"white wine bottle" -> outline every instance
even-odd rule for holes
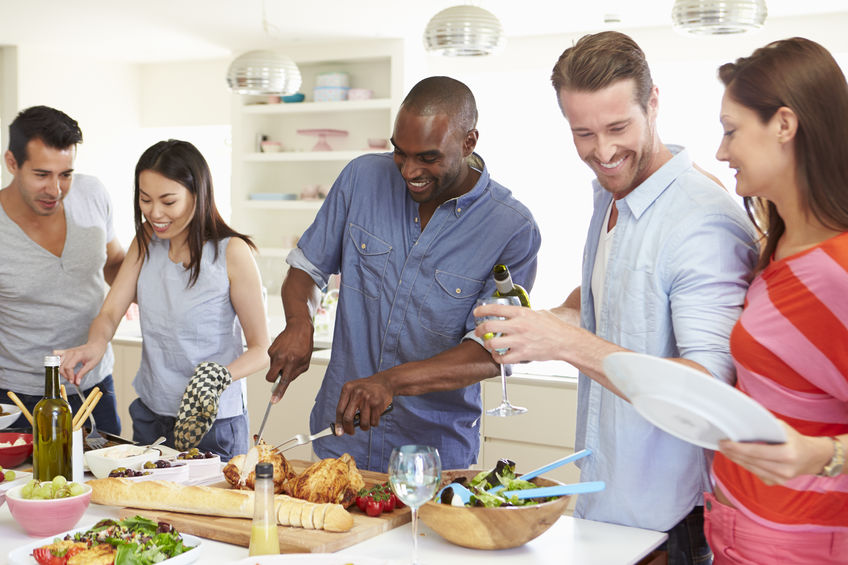
[[[60,396],[59,375],[60,356],[49,355],[44,357],[45,375],[45,397],[37,403],[33,411],[33,478],[40,481],[51,481],[59,474],[68,480],[72,480],[72,421],[70,405]]]
[[[519,299],[522,306],[530,309],[530,300],[527,291],[519,285],[513,283],[508,267],[505,265],[499,264],[494,266],[493,271],[493,275],[495,282],[496,290],[492,296],[499,297],[515,296]]]

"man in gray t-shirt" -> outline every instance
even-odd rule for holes
[[[21,112],[9,126],[9,148],[4,155],[5,165],[13,177],[10,184],[0,191],[0,354],[0,400],[7,402],[7,392],[12,390],[31,411],[44,393],[43,357],[54,351],[87,342],[88,328],[101,307],[108,283],[113,281],[124,257],[124,251],[114,234],[110,200],[103,184],[95,177],[73,173],[73,162],[82,134],[76,121],[60,111],[44,106],[36,106]],[[104,394],[94,412],[98,429],[119,435],[121,427],[117,412],[112,378],[113,356],[110,349],[99,365],[87,375],[80,388],[86,393],[97,385]],[[76,394],[68,394],[75,413],[82,404]],[[29,424],[22,415],[13,426],[25,427]]]

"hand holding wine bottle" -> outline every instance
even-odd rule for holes
[[[491,298],[478,299],[477,306],[488,304],[505,304],[526,307],[530,307],[529,295],[524,288],[513,283],[508,269],[505,265],[499,264],[493,268],[493,274],[496,286],[496,290]],[[506,377],[504,365],[500,364],[502,392],[502,401],[498,407],[486,411],[487,414],[497,416],[508,416],[526,413],[527,409],[523,407],[512,405],[508,398],[506,384]],[[478,325],[488,319],[498,318],[489,316],[475,318]],[[489,333],[484,334],[484,339],[488,340],[499,336]],[[504,354],[507,349],[496,349],[497,353]]]

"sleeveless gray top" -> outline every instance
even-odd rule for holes
[[[142,338],[142,360],[133,385],[139,397],[154,413],[176,418],[182,396],[197,364],[211,360],[226,367],[244,351],[242,330],[230,299],[230,287],[227,274],[226,251],[229,238],[219,241],[217,261],[215,257],[215,242],[206,242],[203,249],[199,276],[194,286],[187,287],[190,271],[168,258],[170,242],[153,235],[149,245],[149,253],[142,266],[137,285],[137,297]],[[244,379],[240,379],[229,386],[221,396],[217,418],[225,418],[240,415],[246,411],[246,388]]]

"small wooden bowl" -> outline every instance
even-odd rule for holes
[[[430,501],[424,504],[419,510],[422,521],[448,541],[461,546],[476,549],[502,549],[518,547],[539,536],[558,520],[565,510],[570,497],[564,496],[555,500],[531,506],[487,508],[483,507],[459,507]],[[471,479],[481,470],[451,470],[443,472],[440,488],[461,476]],[[554,486],[562,483],[543,478],[537,478],[530,481],[540,486]]]

